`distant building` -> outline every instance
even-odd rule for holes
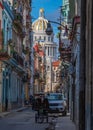
[[[52,31],[51,35],[47,35],[46,33],[47,23],[48,25],[48,21],[49,20],[45,19],[44,14],[44,9],[41,8],[39,12],[39,18],[35,21],[34,21],[32,25],[33,29],[33,45],[37,45],[35,44],[39,45],[37,46],[41,45],[44,52],[44,56],[45,74],[46,75],[45,80],[46,80],[45,82],[44,89],[43,89],[45,92],[52,91],[51,89],[52,87],[52,74],[51,76],[52,68],[52,62],[56,60],[57,56],[57,44],[53,41],[54,37],[54,35]],[[40,86],[39,87],[37,82],[36,84],[37,81],[35,80],[34,88],[39,88]],[[38,91],[38,90],[39,89],[35,89],[37,90],[35,93],[39,92]],[[52,27],[51,28],[53,31]],[[35,57],[34,58],[35,60]]]
[[[69,33],[70,29],[70,26],[71,24],[69,20],[69,10],[70,12],[69,7],[69,0],[63,0],[62,3],[62,7],[59,9],[61,10],[60,13],[60,23],[64,26],[59,26],[58,29],[60,30],[59,43],[59,51],[61,59],[66,59],[64,60],[70,61],[71,57],[71,44],[69,39],[68,38]]]
[[[61,69],[59,69],[61,62],[60,60],[55,60],[57,61],[52,62],[52,91],[55,92],[58,90],[61,91],[61,85],[59,84],[62,84],[61,73]]]

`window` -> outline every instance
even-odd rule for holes
[[[46,36],[44,36],[44,42],[46,40]]]
[[[54,78],[55,76],[54,72],[52,75],[52,81],[55,82]]]
[[[52,47],[50,47],[50,56],[52,56]]]
[[[51,39],[51,43],[53,40],[53,36]]]
[[[37,40],[37,37],[35,35],[35,40]]]
[[[50,37],[48,37],[48,41],[50,41]]]
[[[53,48],[53,55],[54,57],[54,52],[55,50],[54,49],[56,48]]]
[[[47,66],[47,71],[49,71],[50,67],[51,66]]]
[[[63,95],[61,94],[53,94],[55,95],[52,94],[48,96],[48,100],[52,100],[50,101],[55,100],[63,100]]]
[[[41,36],[39,36],[39,40],[41,40]]]
[[[49,46],[48,48],[48,57],[49,55]]]

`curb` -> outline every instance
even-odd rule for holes
[[[6,112],[4,113],[0,113],[0,118],[2,118],[10,114],[10,112]]]
[[[21,108],[17,108],[19,109],[12,110],[8,112],[1,112],[0,114],[0,118],[2,118],[9,115],[10,114],[14,113],[15,112],[19,112],[24,110],[28,108],[29,107],[23,107]]]

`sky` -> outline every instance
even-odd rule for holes
[[[60,16],[60,6],[62,6],[62,0],[32,0],[32,14],[31,14],[33,19],[31,20],[34,21],[39,17],[39,10],[40,8],[44,8],[45,12],[45,18],[48,20],[60,22],[58,20]],[[54,30],[54,34],[56,34],[58,30],[57,31],[57,26],[59,25],[53,24],[52,25]]]

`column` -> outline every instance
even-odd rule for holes
[[[52,47],[52,55],[53,57],[53,53],[54,47]]]

